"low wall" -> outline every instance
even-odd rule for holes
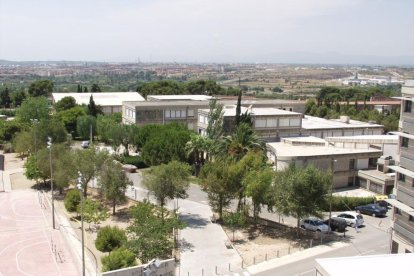
[[[116,270],[105,272],[101,275],[108,276],[175,276],[175,259],[166,259],[168,260],[156,261],[152,261],[147,264],[132,267]]]

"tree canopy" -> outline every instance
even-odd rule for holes
[[[37,97],[42,96],[46,97],[50,95],[53,91],[54,85],[52,81],[48,80],[40,80],[33,82],[29,87],[28,92],[30,96]]]

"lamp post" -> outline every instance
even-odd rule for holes
[[[331,227],[332,209],[332,199],[333,195],[334,177],[334,164],[338,161],[334,159],[332,159],[331,162],[332,179],[331,183],[330,192],[329,209],[329,219],[328,223],[329,227]]]
[[[82,185],[82,176],[81,172],[78,171],[78,176],[79,174],[77,187],[80,192],[81,196],[81,203],[80,201],[81,207],[81,234],[82,252],[82,275],[85,276],[85,265],[84,240],[84,236],[83,209],[83,201],[84,201]]]
[[[52,221],[53,229],[55,229],[55,221],[54,202],[54,190],[53,181],[52,162],[52,138],[50,137],[48,137],[47,146],[48,144],[47,148],[49,149],[49,153],[50,171],[50,176],[51,188],[52,206]]]

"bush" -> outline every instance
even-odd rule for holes
[[[135,166],[139,169],[143,168],[147,168],[149,167],[143,160],[141,156],[124,156],[120,161],[124,164],[130,164]]]
[[[109,271],[124,268],[125,268],[136,265],[136,259],[134,253],[129,250],[125,248],[119,248],[115,250],[108,256],[104,256],[101,258],[102,266],[102,272]]]
[[[64,203],[65,207],[68,212],[74,212],[76,211],[78,206],[80,203],[81,199],[81,195],[79,190],[73,189],[68,191],[65,197]]]
[[[364,205],[374,203],[375,200],[374,197],[349,197],[333,196],[332,199],[332,211],[334,211],[355,210],[356,205],[357,206]],[[328,198],[326,207],[325,205],[324,207],[324,211],[328,212],[329,210],[329,198]]]
[[[101,228],[97,235],[96,242],[95,240],[95,245],[98,250],[102,252],[110,252],[117,248],[118,248],[125,244],[127,240],[127,238],[124,230],[117,227],[106,226],[102,228]]]

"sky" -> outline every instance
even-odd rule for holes
[[[414,64],[414,1],[410,0],[138,0],[0,0],[0,59],[21,61],[30,60],[68,60],[122,62],[230,62],[301,63]]]

